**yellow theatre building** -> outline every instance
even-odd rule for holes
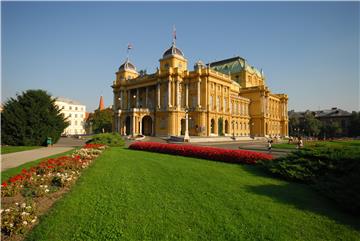
[[[284,94],[273,94],[265,84],[265,77],[263,73],[247,63],[246,59],[239,57],[235,57],[211,63],[206,65],[199,61],[195,65],[193,70],[188,70],[188,62],[183,53],[173,42],[172,46],[163,53],[160,64],[155,73],[149,74],[138,72],[134,64],[127,58],[116,73],[116,79],[112,85],[114,97],[113,109],[114,113],[114,121],[113,126],[115,131],[123,135],[180,136],[185,135],[186,121],[188,115],[188,129],[190,136],[280,137],[288,136],[288,96]]]

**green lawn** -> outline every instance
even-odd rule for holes
[[[137,151],[113,147],[107,150],[96,160],[93,166],[85,170],[75,186],[44,216],[40,218],[40,224],[34,228],[28,236],[27,240],[170,240],[272,240],[276,241],[305,240],[313,241],[318,240],[360,240],[360,229],[358,220],[337,210],[331,203],[304,185],[285,182],[268,176],[260,171],[257,167],[223,163],[169,155]]]
[[[46,160],[46,159],[58,157],[70,154],[75,150],[71,150],[66,152],[65,152],[54,155],[36,160],[20,165],[20,166],[8,169],[2,172],[1,173],[1,182],[2,182],[10,178],[10,177],[20,173],[24,168],[26,169],[36,165],[38,163],[42,161],[42,160]]]
[[[356,148],[360,148],[360,140],[352,140],[350,141],[319,141],[305,142],[305,147],[326,147],[324,146],[333,147],[345,147]],[[297,145],[296,144],[280,143],[278,144],[273,144],[272,146],[273,148],[288,149],[296,149]]]
[[[40,148],[43,146],[1,146],[1,154],[6,154],[15,152],[19,152],[29,150]]]

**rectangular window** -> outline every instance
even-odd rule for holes
[[[72,106],[69,106],[69,110],[72,110]]]
[[[213,96],[210,96],[209,105],[210,110],[213,110]]]
[[[198,97],[193,95],[191,99],[191,103],[192,101],[191,106],[191,107],[195,108],[196,106],[197,98]]]
[[[220,98],[221,97],[217,96],[216,109],[216,111],[219,111],[220,109]]]
[[[77,114],[75,114],[75,118],[77,118]]]
[[[78,110],[78,107],[75,107],[75,110]]]

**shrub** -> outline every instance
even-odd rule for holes
[[[205,159],[225,162],[232,163],[236,163],[255,164],[259,160],[267,161],[272,159],[271,155],[251,151],[237,150],[231,150],[219,148],[198,146],[189,145],[169,144],[158,143],[148,142],[134,142],[129,147],[130,149],[147,151],[164,153],[168,154],[184,156],[200,158]]]
[[[360,214],[360,151],[353,148],[336,148],[322,147],[320,148],[311,148],[291,153],[287,156],[263,163],[266,168],[275,175],[280,176],[288,180],[302,182],[310,185],[324,195],[338,203],[341,207],[354,213]]]
[[[55,104],[55,99],[52,99],[49,94],[42,90],[29,90],[19,95],[14,99],[12,98],[5,103],[1,118],[1,137],[3,144],[19,146],[36,146],[45,145],[47,137],[51,137],[54,143],[56,143],[64,129],[68,126],[68,123],[59,109]]]
[[[119,147],[119,146],[123,146],[125,142],[124,141],[120,135],[119,133],[101,133],[103,134],[99,134],[92,136],[94,137],[85,143],[90,144],[101,144],[114,147],[114,146]]]

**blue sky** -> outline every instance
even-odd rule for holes
[[[224,59],[238,55],[246,58],[248,62],[258,68],[262,68],[267,78],[267,84],[274,93],[287,93],[289,97],[289,109],[301,110],[337,107],[347,110],[359,110],[359,2],[168,2],[1,2],[2,33],[2,102],[24,90],[41,88],[56,96],[62,96],[81,101],[91,111],[97,108],[100,95],[104,96],[105,104],[110,106],[113,98],[111,86],[117,69],[126,57],[126,47],[130,41],[134,46],[130,57],[138,69],[146,69],[149,74],[155,70],[164,51],[171,45],[172,27],[175,23],[177,32],[177,45],[184,53],[189,62],[189,68],[192,69],[195,62],[200,59],[206,62]]]

